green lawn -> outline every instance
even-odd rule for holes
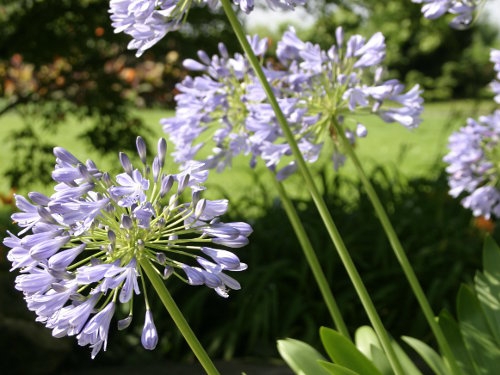
[[[489,113],[493,107],[489,101],[478,106],[473,101],[457,101],[453,102],[427,104],[423,116],[423,122],[417,129],[410,131],[397,124],[386,124],[377,119],[372,119],[372,123],[363,123],[368,129],[368,137],[359,141],[357,148],[358,155],[369,172],[375,167],[382,165],[387,167],[389,171],[397,171],[408,178],[425,176],[436,172],[433,166],[446,152],[447,137],[451,132],[464,124],[467,117],[472,116],[477,117],[477,113]],[[225,191],[227,195],[234,199],[251,194],[251,187],[255,187],[256,178],[264,184],[265,189],[271,189],[269,177],[264,167],[257,168],[256,172],[251,172],[248,166],[248,158],[241,157],[235,161],[232,168],[222,173],[212,172],[209,181],[210,185],[216,185]],[[103,169],[110,168],[118,159],[102,158],[77,137],[89,125],[84,122],[70,121],[67,125],[63,126],[57,134],[42,133],[41,136],[51,140],[52,144],[65,147],[81,159],[91,158]],[[158,119],[168,116],[171,112],[159,110],[143,110],[138,113],[153,130],[155,135],[149,140],[163,135]],[[22,125],[22,120],[14,114],[8,114],[0,117],[0,139],[5,139],[11,130]],[[297,175],[286,181],[292,194],[301,194],[301,180]],[[1,154],[0,165],[0,176],[10,163],[8,145],[4,145],[4,150]],[[22,187],[19,192],[24,193],[28,190],[39,190],[50,194],[51,186]],[[354,176],[354,170],[349,161],[338,173]],[[10,188],[6,179],[0,179],[0,193],[6,193]],[[328,157],[326,154],[323,159],[323,164]],[[220,196],[219,190],[216,195]]]

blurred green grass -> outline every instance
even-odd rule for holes
[[[426,104],[421,125],[417,129],[409,130],[398,124],[387,124],[372,116],[363,123],[368,129],[368,136],[358,142],[357,153],[368,173],[381,166],[387,168],[389,174],[394,172],[406,178],[415,178],[428,176],[436,171],[435,166],[446,152],[447,139],[450,133],[464,124],[467,117],[475,117],[479,114],[489,113],[493,109],[491,102],[480,102],[469,100]],[[208,184],[220,188],[214,193],[220,198],[220,189],[230,199],[248,198],[257,178],[266,190],[272,191],[270,176],[262,165],[258,166],[255,171],[249,169],[249,157],[240,157],[233,161],[232,168],[221,173],[211,172]],[[117,170],[119,166],[116,156],[102,156],[78,136],[90,126],[90,121],[81,121],[68,117],[68,122],[60,127],[58,132],[54,134],[40,129],[40,136],[55,146],[60,146],[69,150],[81,160],[93,159],[101,169]],[[22,119],[13,112],[0,117],[0,138],[3,142],[3,150],[0,154],[0,177],[11,163],[8,140],[9,133],[22,125]],[[162,117],[173,115],[172,111],[157,109],[147,109],[136,113],[152,131],[152,135],[145,135],[153,146],[159,136],[164,136],[159,121]],[[296,175],[288,179],[286,183],[291,197],[305,198],[300,177]],[[52,186],[18,186],[17,191],[22,194],[35,190],[51,194]],[[329,163],[328,151],[329,147],[325,147],[322,159],[313,167],[313,171],[324,170],[325,163]],[[337,172],[330,171],[354,177],[356,171],[348,160],[346,165]],[[0,181],[0,193],[7,194],[10,189],[7,179],[3,178]]]

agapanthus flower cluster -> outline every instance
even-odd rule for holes
[[[168,33],[179,29],[189,10],[194,4],[214,7],[218,5],[218,0],[110,0],[109,13],[115,33],[123,32],[131,36],[132,38],[128,45],[128,49],[137,50],[136,56],[138,57],[158,42]],[[306,0],[267,0],[269,7],[289,10],[294,9],[298,5],[304,5]],[[254,0],[233,0],[234,3],[239,6],[242,11],[249,13],[254,9]]]
[[[450,188],[450,195],[454,197],[464,196],[461,201],[462,205],[472,211],[474,216],[483,216],[487,218],[494,216],[500,219],[500,150],[499,146],[500,134],[500,110],[496,110],[492,115],[479,117],[479,121],[468,119],[465,126],[450,136],[448,146],[450,150],[443,160],[449,164],[446,169]]]
[[[342,164],[343,156],[335,125],[341,126],[352,143],[358,137],[365,137],[367,130],[360,120],[365,114],[377,115],[386,122],[398,122],[411,129],[419,125],[423,102],[418,85],[406,92],[405,86],[396,79],[384,80],[385,71],[381,65],[385,57],[385,44],[383,35],[378,33],[367,39],[357,34],[344,41],[343,29],[338,28],[336,33],[337,43],[327,50],[323,50],[317,45],[300,40],[292,27],[277,44],[277,56],[280,64],[265,65],[264,71],[306,161],[316,162],[325,140],[332,140],[335,148],[333,159],[336,166]],[[176,145],[175,158],[180,163],[195,159],[203,145],[200,141],[201,135],[207,136],[212,131],[213,151],[204,161],[208,167],[222,169],[231,162],[232,157],[239,154],[250,154],[253,166],[260,157],[271,170],[278,170],[278,178],[284,178],[295,170],[294,158],[288,163],[284,160],[291,155],[291,150],[283,135],[274,113],[261,86],[247,60],[241,55],[229,56],[224,46],[219,45],[220,55],[209,57],[203,50],[198,53],[199,61],[188,59],[183,63],[187,69],[202,73],[194,78],[188,77],[177,86],[180,93],[176,96],[177,105],[175,117],[161,120],[164,130]],[[254,37],[248,37],[255,54],[264,58],[267,48],[267,40]]]
[[[151,164],[147,164],[146,145],[143,138],[137,137],[137,150],[143,167],[136,169],[126,154],[120,153],[119,158],[124,171],[114,176],[106,172],[101,172],[90,159],[84,164],[64,148],[55,147],[56,164],[52,176],[56,184],[51,197],[37,192],[28,193],[28,198],[16,195],[16,204],[20,211],[13,214],[12,218],[22,230],[17,234],[9,233],[2,243],[11,249],[6,256],[12,264],[11,270],[19,270],[15,283],[16,289],[23,292],[28,308],[36,313],[36,320],[51,330],[54,337],[75,336],[81,346],[90,345],[93,359],[101,349],[106,350],[109,329],[112,318],[120,312],[117,329],[124,329],[131,323],[133,301],[140,293],[145,302],[146,310],[141,341],[145,349],[154,349],[159,340],[147,295],[148,282],[144,272],[144,266],[153,267],[167,282],[178,279],[191,285],[204,285],[215,290],[220,296],[227,297],[229,289],[240,289],[240,284],[226,273],[230,271],[240,271],[248,268],[229,248],[239,248],[247,244],[252,228],[244,222],[222,222],[219,217],[227,211],[227,200],[208,200],[201,197],[208,171],[201,169],[201,163],[189,163],[180,173],[164,174],[166,143],[164,139],[159,140],[156,154]]]
[[[490,86],[495,95],[494,100],[498,103],[500,103],[500,50],[492,49],[490,53],[490,59],[494,64],[494,70],[496,71],[496,75],[495,79],[491,82]]]
[[[412,0],[412,2],[422,4],[422,12],[425,18],[433,20],[439,18],[447,13],[455,15],[455,16],[450,23],[450,26],[457,29],[462,29],[468,27],[472,22],[476,11],[479,6],[484,0]]]
[[[458,131],[452,134],[449,139],[449,146],[450,152],[442,159],[450,165],[445,169],[449,173],[448,180],[450,188],[450,195],[454,197],[465,196],[461,201],[464,207],[472,210],[474,216],[483,216],[489,219],[492,215],[500,219],[500,152],[499,148],[500,132],[500,110],[496,110],[492,115],[479,117],[479,121],[469,118],[466,125]],[[500,104],[500,50],[491,49],[490,59],[494,64],[494,69],[497,75],[490,86],[495,94],[495,101]]]

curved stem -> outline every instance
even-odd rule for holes
[[[149,260],[145,260],[139,263],[141,267],[144,271],[164,305],[193,352],[208,375],[220,375],[219,372],[202,346],[187,322],[182,313],[171,296],[163,281],[157,271],[152,265]]]
[[[341,127],[334,118],[332,119],[336,132],[342,140],[342,143],[347,154],[354,164],[366,192],[372,204],[390,243],[395,255],[401,266],[428,323],[435,337],[443,355],[449,359],[449,364],[453,374],[459,374],[461,373],[457,365],[456,360],[450,347],[439,325],[436,320],[435,315],[409,261],[389,218],[371,182],[365,172],[359,159]]]
[[[327,280],[315,252],[313,248],[292,202],[282,184],[278,181],[274,174],[273,179],[274,183],[290,222],[301,245],[305,257],[307,261],[322,295],[323,299],[326,304],[334,323],[335,327],[342,335],[351,340],[351,338]]]
[[[221,0],[221,4],[236,35],[245,53],[261,84],[274,111],[279,124],[284,136],[290,147],[306,186],[315,204],[336,249],[366,312],[374,329],[378,336],[382,346],[395,373],[403,375],[404,372],[392,346],[389,336],[382,323],[378,314],[348,251],[347,250],[324,201],[315,183],[293,135],[275,97],[259,62],[246,38],[243,28],[238,20],[229,0]]]

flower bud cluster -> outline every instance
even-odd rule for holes
[[[142,292],[145,300],[146,314],[141,343],[147,350],[156,347],[158,337],[147,298],[144,265],[152,266],[166,279],[174,277],[192,285],[204,285],[215,290],[221,297],[227,297],[229,289],[240,289],[239,283],[225,272],[246,270],[247,265],[226,248],[239,248],[246,245],[252,229],[248,224],[241,222],[223,223],[220,218],[228,208],[227,200],[209,200],[202,198],[203,184],[209,173],[197,162],[187,163],[181,172],[174,174],[164,174],[166,143],[164,139],[159,140],[156,155],[151,164],[147,163],[146,142],[138,136],[137,149],[143,168],[136,169],[127,155],[121,152],[119,159],[124,171],[114,176],[106,172],[101,172],[91,160],[83,163],[65,149],[58,147],[54,149],[56,164],[52,177],[57,183],[50,197],[37,192],[28,193],[28,199],[17,194],[16,203],[20,211],[13,214],[12,218],[22,229],[17,235],[10,233],[2,243],[11,249],[6,256],[12,264],[12,269],[20,272],[15,281],[16,289],[22,291],[29,309],[36,313],[37,320],[50,329],[55,337],[76,336],[79,345],[92,347],[92,358],[102,349],[106,350],[110,322],[116,311],[130,311],[118,321],[118,329],[125,329],[132,321],[132,304],[134,297]]]
[[[306,161],[311,162],[316,161],[325,141],[332,141],[335,149],[333,159],[336,166],[342,163],[343,157],[335,125],[341,126],[351,143],[367,134],[367,128],[359,121],[362,115],[376,115],[386,122],[397,122],[410,129],[419,125],[423,102],[418,85],[406,92],[405,86],[396,79],[384,80],[385,71],[381,64],[385,57],[385,44],[383,34],[377,33],[368,40],[357,34],[344,41],[343,29],[338,28],[336,33],[337,43],[324,51],[317,45],[302,41],[291,27],[277,44],[278,64],[264,66],[264,72],[273,90],[282,111]],[[202,73],[194,77],[188,77],[177,86],[179,93],[176,97],[177,105],[175,117],[160,120],[164,129],[176,147],[174,154],[177,161],[183,163],[194,159],[204,144],[199,142],[201,134],[205,138],[211,134],[213,144],[212,153],[204,161],[208,167],[220,170],[230,164],[233,157],[239,154],[250,154],[252,167],[260,157],[270,169],[275,170],[285,164],[278,172],[278,178],[284,178],[295,170],[295,163],[286,161],[292,152],[283,135],[273,110],[263,89],[246,59],[240,54],[230,55],[221,43],[218,55],[210,57],[203,51],[198,52],[198,61],[186,59],[183,66],[192,71]],[[264,58],[267,48],[267,40],[255,37],[247,37],[256,55]]]

